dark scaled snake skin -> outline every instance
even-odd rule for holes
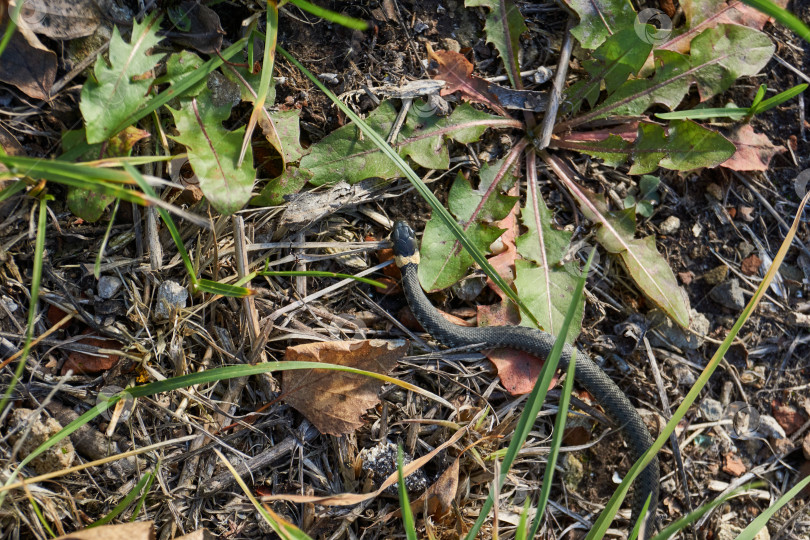
[[[396,221],[391,238],[396,262],[402,273],[402,285],[409,305],[415,317],[426,331],[436,340],[447,347],[479,346],[479,350],[499,347],[516,349],[544,359],[550,354],[556,337],[541,330],[519,326],[463,327],[448,322],[430,302],[422,289],[417,276],[419,257],[415,233],[405,221]],[[636,410],[626,396],[608,376],[585,354],[579,351],[576,358],[575,380],[595,398],[613,422],[620,426],[630,451],[630,458],[633,463],[651,447],[653,440],[647,428]],[[655,511],[657,507],[659,488],[659,464],[657,456],[642,472],[635,481],[631,523],[635,524],[642,511],[647,498],[651,496],[644,537],[649,538],[655,530]],[[563,370],[567,368],[574,350],[570,345],[566,344],[558,365]]]

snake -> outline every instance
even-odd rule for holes
[[[466,347],[482,350],[497,348],[507,348],[522,351],[545,361],[555,342],[554,335],[538,329],[521,326],[464,327],[449,322],[431,303],[422,288],[418,276],[420,257],[415,232],[406,221],[400,220],[395,222],[391,236],[395,263],[400,270],[402,287],[412,313],[423,328],[439,343],[449,348]],[[653,440],[638,412],[612,379],[586,354],[577,350],[574,380],[590,393],[612,421],[619,426],[628,445],[631,460],[635,462],[652,446]],[[642,514],[648,496],[650,497],[649,510],[645,522],[643,539],[651,536],[655,529],[655,511],[657,507],[659,494],[659,464],[657,455],[643,470],[636,479],[633,495],[631,523],[636,523]],[[575,350],[570,344],[565,344],[558,365],[563,370],[567,369]]]

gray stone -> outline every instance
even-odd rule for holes
[[[708,293],[711,299],[721,305],[732,309],[738,311],[742,310],[745,306],[745,299],[743,290],[741,287],[738,279],[734,278],[717,285]]]
[[[759,418],[759,426],[757,430],[758,432],[767,437],[771,437],[775,439],[786,438],[787,436],[784,430],[772,416],[762,414]]]
[[[98,295],[105,300],[113,298],[121,288],[123,284],[121,280],[117,276],[109,275],[100,276],[97,287]]]
[[[188,297],[188,291],[178,283],[173,281],[165,281],[159,286],[155,301],[154,318],[159,321],[170,319],[173,313],[180,309],[185,308]]]
[[[672,370],[676,378],[678,386],[690,387],[693,386],[696,381],[696,377],[688,367],[684,366],[677,366]]]
[[[690,311],[690,332],[685,331],[668,317],[661,310],[655,309],[648,314],[649,326],[657,331],[650,333],[650,341],[655,346],[664,346],[671,345],[683,350],[695,350],[701,347],[704,341],[701,336],[708,334],[710,327],[710,322],[705,316],[694,309]],[[656,333],[663,335],[664,340],[659,339]]]
[[[705,398],[699,407],[703,417],[708,421],[712,422],[720,420],[723,415],[723,405],[718,401],[711,398]]]

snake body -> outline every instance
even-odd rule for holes
[[[422,289],[417,276],[419,260],[419,253],[414,232],[405,221],[396,221],[391,238],[396,264],[401,269],[403,289],[412,312],[424,329],[436,340],[447,347],[479,346],[479,350],[502,347],[523,351],[542,359],[548,357],[556,338],[541,330],[520,326],[463,327],[451,323],[432,305]],[[581,351],[576,354],[575,380],[591,394],[615,423],[620,425],[630,450],[630,458],[634,462],[651,447],[653,440],[641,417],[626,396],[594,361]],[[642,511],[647,498],[651,496],[644,537],[649,536],[655,529],[655,511],[658,502],[659,482],[659,464],[656,456],[637,478],[634,490],[632,509],[632,523],[636,522]],[[559,361],[559,366],[562,370],[567,368],[575,349],[566,343]]]

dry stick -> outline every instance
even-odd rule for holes
[[[573,47],[573,41],[570,31],[574,24],[574,18],[570,16],[567,26],[553,83],[553,87],[549,94],[549,101],[541,128],[541,133],[539,138],[535,140],[535,145],[538,150],[546,149],[550,142],[555,123],[560,101],[566,78]]]
[[[318,435],[318,431],[306,421],[300,426],[301,437],[290,435],[281,442],[270,447],[260,454],[249,460],[238,463],[234,467],[239,476],[243,477],[263,468],[289,453],[293,452],[297,447],[311,441]],[[236,480],[230,471],[226,471],[210,479],[201,489],[201,493],[205,496],[210,496],[234,484]]]
[[[790,230],[790,225],[786,223],[782,217],[759,191],[755,189],[745,175],[743,175],[736,171],[733,171],[734,175],[753,193],[772,215],[785,230]],[[810,256],[810,250],[798,237],[794,237],[793,242],[795,242],[806,255]]]
[[[240,280],[244,278],[248,272],[247,244],[244,227],[244,220],[242,216],[237,214],[232,217],[234,230],[234,245],[237,274]],[[252,294],[241,299],[245,310],[247,318],[246,322],[249,332],[252,353],[255,353],[255,349],[260,332],[259,316],[255,304],[255,299]],[[243,285],[249,288],[251,282],[248,282]]]
[[[660,397],[663,411],[666,421],[671,420],[671,407],[666,392],[661,374],[654,353],[647,337],[645,335],[643,340],[651,368]],[[678,471],[680,476],[687,507],[687,514],[692,512],[693,506],[689,491],[689,487],[677,438],[674,432],[670,436],[670,442]],[[656,509],[650,509],[654,513]]]
[[[32,341],[30,347],[32,349],[41,341],[56,331],[73,318],[74,314],[70,313],[64,317],[45,332]],[[5,360],[0,365],[0,369],[2,369],[17,358],[22,355],[22,351],[18,350],[18,351]]]

